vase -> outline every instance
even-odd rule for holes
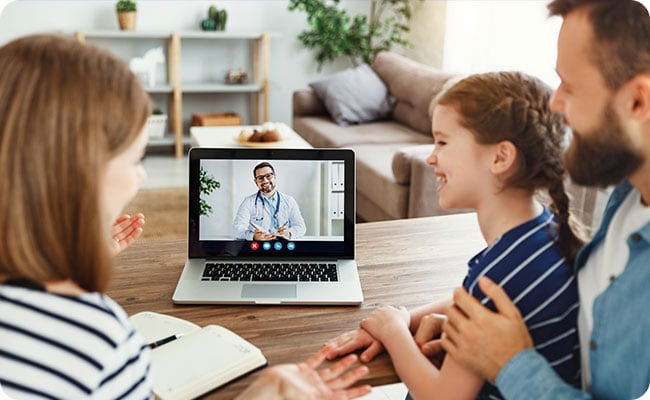
[[[127,12],[117,12],[119,25],[121,30],[128,30],[133,31],[136,27],[136,17],[137,13],[134,11]]]

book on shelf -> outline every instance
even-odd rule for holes
[[[216,325],[201,327],[191,322],[175,317],[153,312],[140,312],[130,317],[131,322],[147,343],[154,344],[151,354],[151,374],[155,398],[163,400],[183,400],[192,399],[223,385],[241,376],[267,365],[267,361],[260,349],[233,332],[223,327]]]

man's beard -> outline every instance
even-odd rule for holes
[[[605,108],[602,120],[598,127],[584,134],[574,130],[572,141],[564,156],[564,164],[570,176],[574,182],[581,185],[605,187],[619,183],[629,176],[640,167],[644,160],[642,155],[634,149],[623,131],[619,120],[614,111],[610,101]]]
[[[275,188],[276,187],[272,184],[269,184],[268,187],[264,186],[261,187],[260,190],[263,194],[268,195],[273,193]]]

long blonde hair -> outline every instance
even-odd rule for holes
[[[21,278],[37,281],[71,279],[88,291],[104,291],[112,270],[112,257],[109,244],[109,228],[104,220],[104,207],[101,203],[100,189],[106,163],[133,142],[143,127],[151,108],[150,100],[139,81],[122,61],[103,50],[68,39],[51,35],[34,35],[15,40],[0,48],[0,169],[4,177],[0,180],[0,273],[10,278]]]

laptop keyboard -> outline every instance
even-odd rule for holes
[[[201,280],[204,281],[295,281],[338,281],[338,277],[336,264],[332,263],[206,263]]]

